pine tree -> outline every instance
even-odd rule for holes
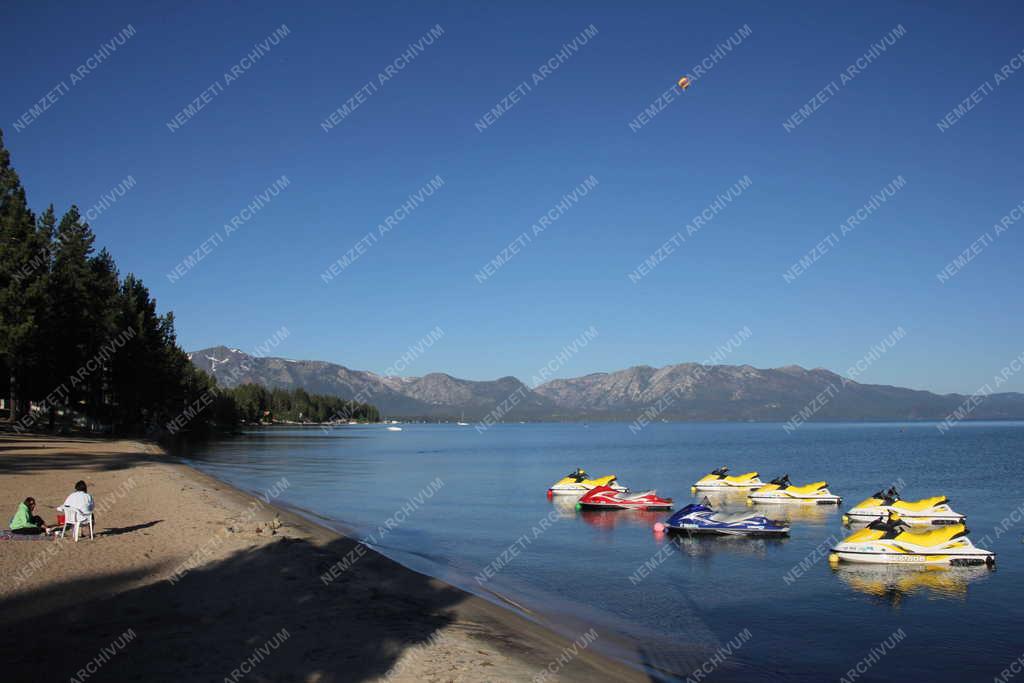
[[[88,225],[82,221],[77,207],[73,205],[59,222],[52,270],[48,290],[51,331],[53,336],[52,361],[60,392],[58,398],[65,409],[80,409],[89,394],[81,369],[85,368],[93,347],[94,322],[91,317],[94,306],[90,300],[92,272],[90,263],[95,237]]]
[[[86,311],[88,323],[88,358],[98,362],[98,367],[87,375],[84,389],[87,396],[85,409],[87,414],[105,424],[110,424],[112,396],[109,391],[110,365],[113,359],[120,352],[121,332],[115,322],[117,297],[119,287],[117,267],[107,249],[103,249],[89,260],[89,278],[86,285],[87,299]]]
[[[25,193],[17,173],[13,168],[0,131],[0,355],[6,380],[10,406],[9,419],[14,420],[28,411],[27,387],[31,367],[38,364],[39,350],[35,347],[40,301],[39,283],[45,275],[45,264],[39,263],[43,250],[36,227],[35,219],[27,204]]]
[[[25,389],[26,398],[36,401],[44,400],[47,396],[60,382],[51,360],[54,356],[54,344],[58,335],[52,319],[52,311],[49,305],[49,289],[55,245],[57,219],[52,203],[39,218],[36,231],[40,246],[40,250],[36,264],[39,269],[39,276],[33,283],[30,297],[36,304],[35,308],[38,312],[35,322],[33,347],[37,351],[28,370],[28,380]],[[49,425],[52,429],[56,413],[56,404],[49,405]]]

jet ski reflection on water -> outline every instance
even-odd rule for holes
[[[829,505],[803,504],[795,504],[791,502],[775,500],[769,501],[754,501],[747,499],[745,503],[751,507],[752,511],[770,518],[784,521],[791,525],[798,523],[812,524],[816,526],[822,526],[835,520],[838,515],[837,506]]]
[[[966,567],[954,569],[935,565],[909,566],[895,566],[891,564],[855,564],[843,563],[833,565],[833,571],[844,583],[857,592],[897,604],[905,597],[921,592],[927,593],[931,598],[962,599],[966,594],[970,583],[987,578],[991,574],[987,567],[981,566]]]
[[[770,537],[728,536],[700,534],[671,533],[673,534],[655,534],[666,539],[682,554],[689,557],[709,560],[717,556],[737,556],[763,558],[767,557],[769,552],[776,550],[789,541],[787,536]]]
[[[838,505],[841,501],[841,497],[833,494],[827,488],[827,482],[821,481],[803,485],[795,485],[790,482],[789,475],[786,474],[773,480],[760,488],[756,489],[749,494],[749,499],[754,502],[813,502],[823,505]]]
[[[559,518],[573,518],[578,515],[578,511],[576,507],[577,500],[574,496],[564,495],[553,496],[550,493],[548,497]]]
[[[699,495],[710,502],[711,507],[724,510],[725,509],[742,508],[747,502],[747,496],[750,489],[726,488],[719,488],[717,489],[703,489],[699,491]],[[797,507],[795,506],[786,506],[778,505],[777,508],[790,507]],[[770,514],[762,513],[770,517]]]
[[[916,501],[907,501],[900,498],[899,493],[894,486],[889,489],[875,493],[872,497],[859,503],[847,512],[843,520],[847,524],[855,522],[869,522],[894,512],[899,514],[900,518],[908,524],[935,525],[963,523],[967,517],[950,509],[948,497],[937,496]]]
[[[670,510],[672,506],[672,499],[659,497],[654,490],[644,492],[630,493],[619,491],[607,486],[600,486],[592,489],[580,498],[577,504],[581,509],[598,510],[618,510],[622,509],[645,510]]]
[[[995,563],[995,553],[977,547],[967,538],[968,530],[963,524],[952,524],[928,531],[909,531],[910,525],[903,522],[898,513],[893,513],[885,520],[880,518],[850,535],[833,548],[828,560],[833,564],[841,561],[878,564],[941,565],[964,566],[985,564],[990,567]]]
[[[728,515],[715,512],[705,497],[700,504],[689,504],[674,514],[663,524],[655,525],[655,531],[663,531],[692,534],[705,534],[739,536],[787,536],[790,529],[785,523],[769,519],[763,516],[744,513]]]
[[[586,524],[594,528],[608,530],[618,527],[624,527],[633,526],[643,528],[649,528],[663,517],[665,511],[655,511],[635,510],[625,514],[615,510],[591,509],[582,509],[576,510],[574,507],[574,514]]]
[[[618,484],[616,475],[611,475],[590,479],[588,474],[581,467],[553,484],[548,490],[549,494],[581,494],[599,486],[605,486],[621,492],[627,492],[628,488]]]
[[[616,526],[636,526],[649,529],[655,523],[661,520],[664,516],[664,511],[650,511],[636,510],[626,514],[621,514],[616,510],[592,509],[582,509],[578,507],[578,497],[567,495],[554,495],[549,497],[553,510],[558,517],[564,519],[577,518],[593,527],[609,529]]]
[[[700,479],[692,486],[692,490],[717,489],[747,489],[760,487],[764,485],[761,481],[757,472],[750,472],[738,475],[728,475],[729,468],[724,466],[714,470]]]

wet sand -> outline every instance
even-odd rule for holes
[[[39,513],[49,524],[77,479],[85,480],[97,504],[96,540],[30,541],[0,541],[0,623],[6,636],[0,642],[4,680],[217,681],[646,681],[648,676],[596,653],[582,632],[576,643],[520,615],[408,569],[335,532],[272,504],[275,490],[254,497],[189,468],[154,445],[136,441],[0,435],[0,511],[5,529],[20,500],[33,495]]]

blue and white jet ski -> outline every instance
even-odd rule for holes
[[[699,504],[689,504],[672,515],[666,522],[655,525],[655,531],[662,531],[691,534],[707,534],[741,536],[775,537],[788,535],[790,529],[785,522],[772,520],[763,516],[744,513],[729,515],[716,513],[706,498]]]

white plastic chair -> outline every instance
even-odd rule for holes
[[[83,512],[75,508],[62,506],[57,508],[59,511],[63,511],[65,515],[65,522],[60,533],[60,538],[64,538],[66,529],[70,524],[73,528],[73,537],[75,542],[79,541],[80,527],[84,524],[88,524],[90,532],[90,540],[94,540],[94,530],[93,513],[89,513]]]

